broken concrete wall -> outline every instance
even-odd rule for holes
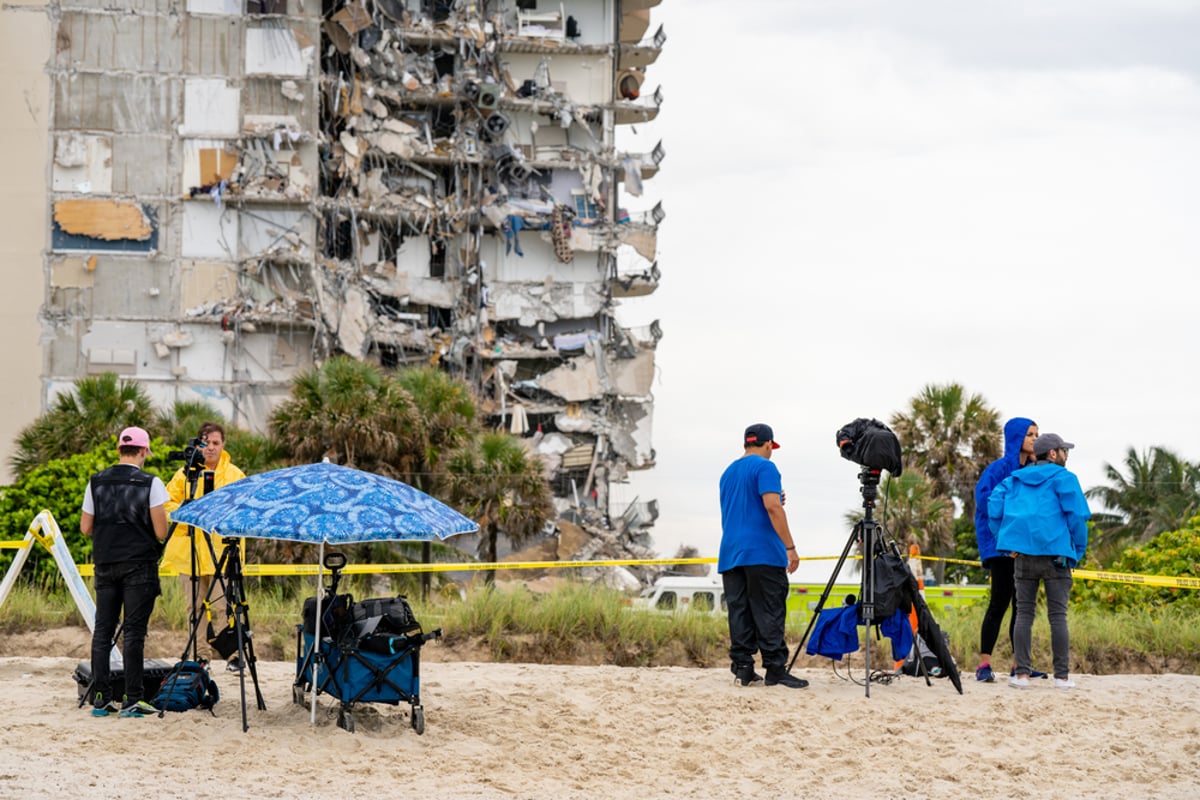
[[[653,351],[642,351],[630,359],[618,359],[609,357],[605,354],[591,354],[570,359],[564,364],[540,376],[536,381],[538,387],[569,402],[576,402],[599,398],[606,395],[641,397],[648,397],[653,378],[654,356]]]
[[[389,366],[429,361],[476,380],[491,423],[561,444],[551,476],[559,498],[570,506],[579,490],[595,510],[606,504],[607,482],[650,464],[648,409],[656,336],[637,336],[614,325],[616,301],[652,292],[660,276],[653,261],[659,217],[630,219],[620,206],[623,193],[637,195],[663,156],[617,152],[614,125],[653,118],[662,98],[639,97],[642,80],[663,42],[618,43],[649,20],[645,9],[625,20],[618,0],[580,0],[530,9],[514,1],[446,4],[407,0],[338,0],[322,5],[291,0],[188,0],[182,8],[165,0],[116,0],[116,4],[58,4],[57,51],[47,58],[53,89],[50,285],[43,314],[49,387],[106,365],[151,384],[163,398],[205,397],[238,423],[262,427],[273,399],[285,395],[291,374],[339,351]],[[631,273],[614,268],[620,246],[641,252],[647,264]]]

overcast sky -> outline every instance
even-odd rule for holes
[[[791,528],[803,555],[838,555],[850,535],[843,514],[861,508],[856,466],[839,457],[833,434],[856,417],[890,418],[928,383],[959,382],[1007,417],[1028,416],[1077,445],[1070,464],[1086,488],[1103,482],[1103,463],[1121,464],[1128,447],[1167,446],[1190,461],[1200,460],[1197,311],[1200,253],[1200,3],[1166,0],[1050,0],[1036,3],[869,0],[667,0],[653,10],[652,31],[662,21],[669,39],[644,88],[662,84],[666,100],[659,120],[625,136],[625,149],[644,152],[662,137],[669,155],[640,203],[661,199],[668,214],[658,236],[662,286],[651,298],[625,302],[620,318],[632,326],[660,319],[665,335],[658,348],[654,430],[657,467],[613,491],[617,500],[657,498],[662,512],[653,536],[663,557],[685,542],[715,557],[720,537],[717,478],[740,452],[743,427],[760,420],[775,427]],[[799,576],[826,580],[834,562],[803,563]]]

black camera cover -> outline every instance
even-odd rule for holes
[[[842,457],[871,469],[886,470],[895,477],[902,473],[902,455],[899,440],[887,426],[875,419],[859,418],[839,429],[836,435],[837,444]]]

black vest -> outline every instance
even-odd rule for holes
[[[96,565],[137,561],[158,561],[161,551],[150,516],[150,496],[153,476],[132,465],[119,464],[94,475],[90,482],[94,510],[93,541],[93,560]]]

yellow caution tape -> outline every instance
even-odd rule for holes
[[[1158,587],[1200,589],[1200,578],[1145,575],[1126,573],[1074,569],[1071,573],[1073,577],[1084,579]]]
[[[1200,589],[1200,578],[1181,576],[1164,576],[1079,569],[1072,569],[1072,577],[1087,580],[1159,587],[1173,588]],[[981,567],[981,562],[946,558],[916,556],[922,560],[939,561]]]
[[[580,561],[481,562],[440,563],[370,564],[347,565],[340,571],[346,575],[540,569],[571,569],[605,567],[633,566],[708,565],[717,563],[717,558],[672,558],[668,559],[615,559]],[[1200,589],[1200,578],[1163,576],[1075,569],[1072,574],[1079,579],[1169,588]],[[317,564],[244,564],[243,573],[246,577],[289,576],[317,576],[319,569]],[[921,560],[980,566],[978,561],[920,556]],[[25,541],[0,541],[0,548],[20,548],[29,546]],[[81,564],[77,566],[81,575],[90,576],[94,574],[93,564]],[[800,557],[802,561],[834,560],[839,556]],[[162,568],[159,575],[172,576],[179,574],[174,569]],[[847,558],[862,559],[857,554]],[[35,533],[40,542],[43,537]]]

